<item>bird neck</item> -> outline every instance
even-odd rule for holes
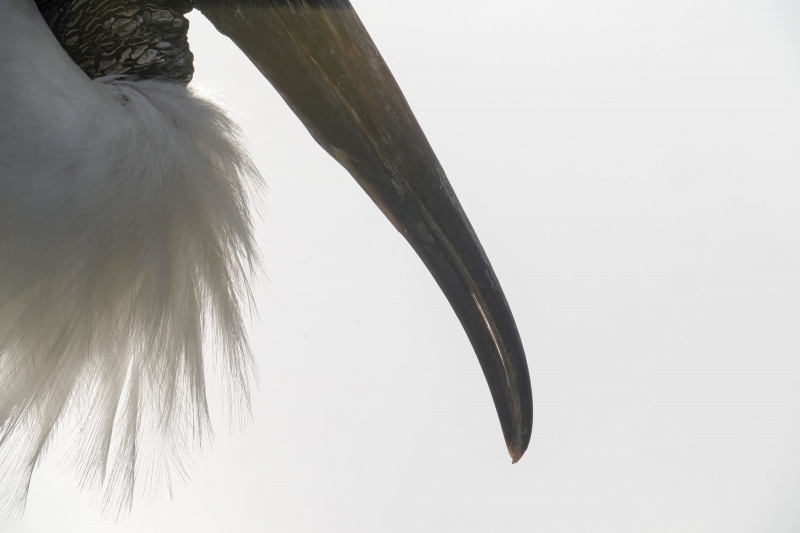
[[[183,84],[190,83],[194,71],[192,54],[189,48],[187,36],[189,23],[184,15],[192,9],[192,0],[36,0],[38,7],[57,39],[65,50],[91,79],[106,76],[128,76],[143,79],[161,79]]]

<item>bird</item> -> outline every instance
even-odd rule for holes
[[[187,453],[210,435],[205,369],[218,368],[229,393],[230,410],[239,417],[249,411],[256,364],[245,333],[244,316],[253,305],[251,282],[260,272],[260,252],[253,236],[253,205],[263,194],[264,184],[238,128],[222,107],[190,87],[194,61],[188,42],[188,11],[199,10],[252,61],[319,143],[351,175],[422,260],[456,313],[475,351],[489,387],[512,462],[518,462],[530,443],[533,411],[530,378],[523,345],[508,304],[488,258],[440,164],[389,69],[349,0],[4,0],[0,5],[0,258],[0,510],[10,516],[22,512],[33,473],[56,434],[70,434],[69,458],[82,486],[102,489],[104,509],[116,514],[131,508],[135,489],[168,484],[173,474],[183,472]]]

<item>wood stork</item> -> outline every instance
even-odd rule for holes
[[[523,348],[509,308],[493,270],[438,161],[384,61],[348,0],[3,0],[0,13],[0,297],[0,506],[12,511],[23,507],[32,472],[59,427],[74,433],[73,461],[83,485],[104,487],[105,501],[111,510],[129,508],[135,485],[159,483],[180,467],[186,450],[208,432],[204,357],[216,355],[237,409],[248,410],[253,361],[244,332],[241,308],[249,303],[248,278],[257,266],[258,253],[251,234],[250,195],[258,192],[262,180],[239,140],[237,128],[218,107],[185,88],[193,73],[184,14],[196,7],[224,34],[231,38],[279,92],[319,144],[348,171],[419,255],[452,305],[475,350],[488,382],[512,461],[519,461],[530,440],[532,414],[530,382]]]

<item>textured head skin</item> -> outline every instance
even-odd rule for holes
[[[159,79],[187,85],[193,77],[193,58],[187,39],[189,23],[184,15],[196,7],[232,7],[246,5],[265,7],[287,7],[291,8],[312,7],[336,8],[350,5],[346,1],[338,0],[207,0],[34,0],[60,44],[88,76],[93,79],[105,76],[128,76],[140,79]]]
[[[188,85],[193,75],[193,59],[187,38],[189,24],[184,15],[193,9],[191,0],[35,0],[50,28],[62,46],[72,58],[92,79],[104,76],[130,76],[141,79],[160,79]]]

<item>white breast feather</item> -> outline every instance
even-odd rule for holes
[[[22,510],[33,470],[57,428],[72,439],[70,457],[82,486],[104,487],[104,504],[112,513],[130,507],[134,490],[169,482],[170,472],[181,472],[184,454],[210,432],[205,393],[204,351],[214,356],[232,391],[234,408],[249,409],[248,387],[255,366],[243,330],[241,306],[250,302],[248,279],[258,259],[251,233],[248,194],[263,187],[260,177],[241,145],[236,127],[217,106],[198,97],[184,87],[153,81],[89,80],[60,47],[31,0],[1,0],[0,5],[0,508],[8,515]]]

